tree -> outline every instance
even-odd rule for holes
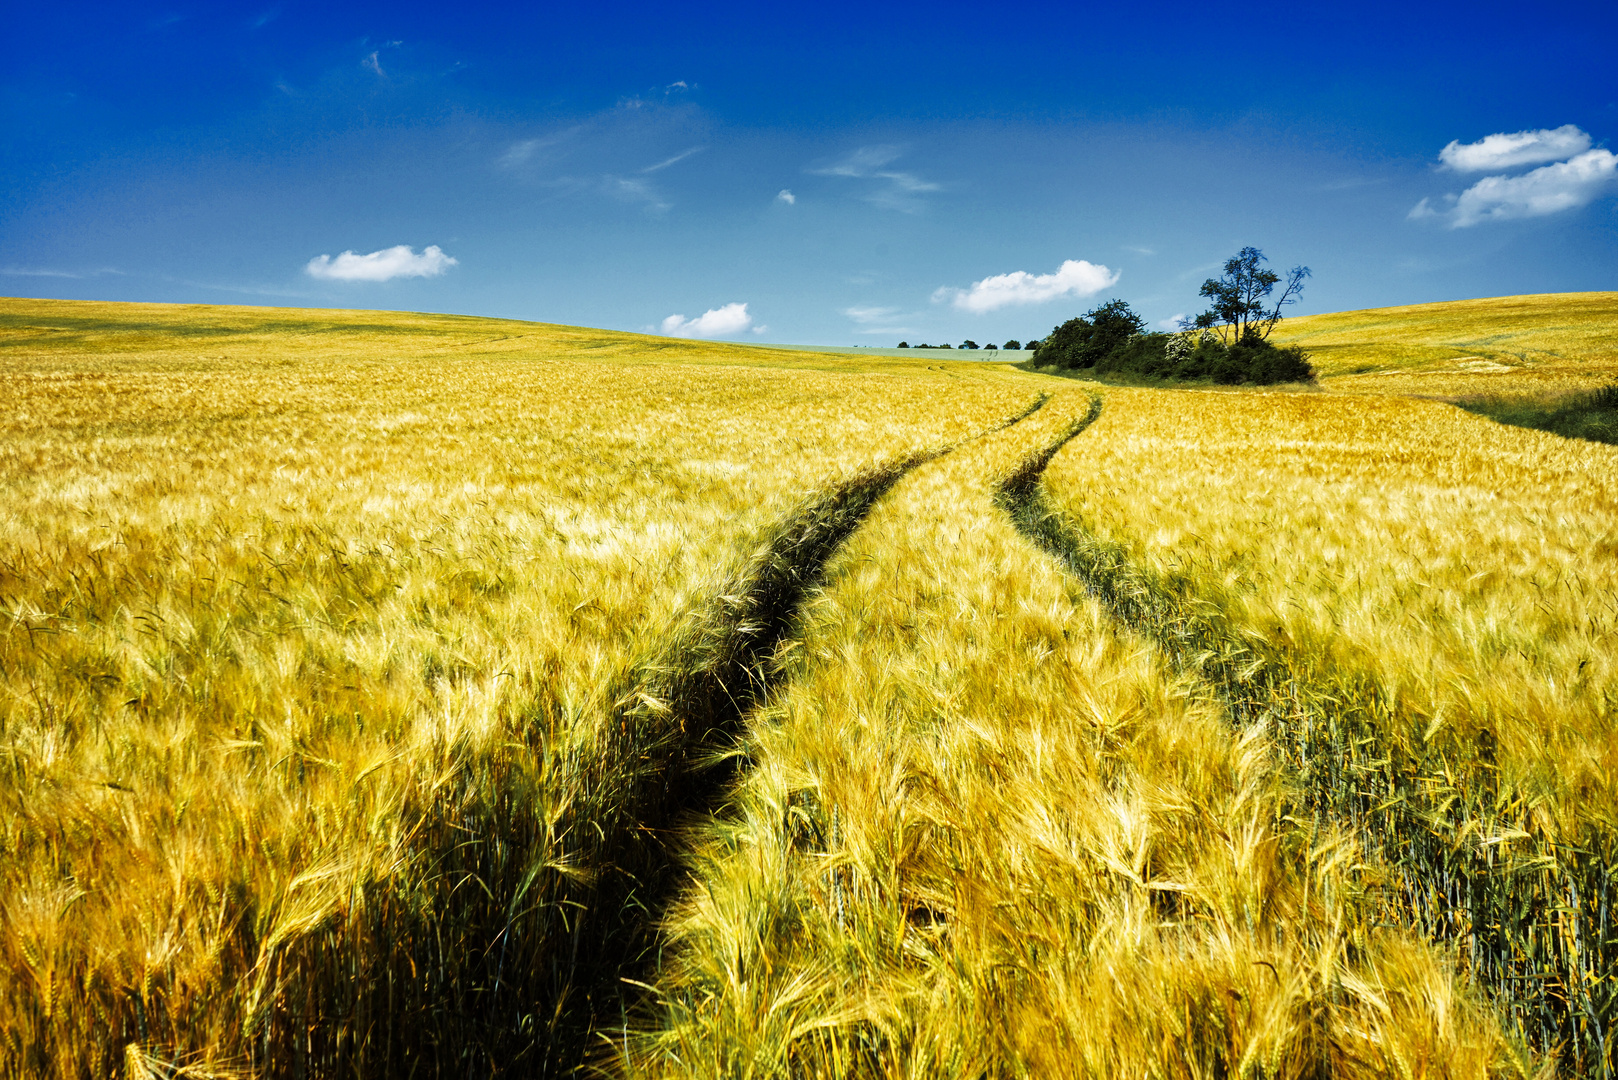
[[[998,350],[1000,346],[996,344],[991,342],[986,344],[982,347],[986,350]]]
[[[901,341],[897,347],[900,348],[909,348],[909,344],[905,341]]]
[[[1024,345],[1024,349],[1027,351],[1036,351],[1041,344],[1040,339],[1035,338],[1033,339],[1029,339]]]
[[[1008,339],[1002,347],[1007,350],[1021,350],[1023,345],[1016,339]]]
[[[1070,368],[1094,368],[1096,364],[1124,346],[1144,329],[1145,321],[1122,300],[1112,300],[1094,309],[1082,317],[1069,320],[1058,327],[1039,345],[1035,360],[1037,365]]]
[[[1127,302],[1122,300],[1112,300],[1088,313],[1087,317],[1095,328],[1090,341],[1091,349],[1097,360],[1115,351],[1144,330],[1146,321],[1131,309]]]
[[[1198,293],[1211,301],[1210,309],[1197,316],[1192,325],[1197,328],[1217,328],[1222,342],[1232,345],[1251,339],[1266,340],[1281,316],[1281,310],[1285,305],[1297,302],[1305,280],[1312,274],[1307,266],[1295,266],[1288,272],[1283,292],[1272,308],[1266,309],[1265,302],[1281,279],[1280,275],[1262,266],[1268,260],[1258,248],[1247,246],[1225,263],[1223,277],[1206,279]]]
[[[974,350],[980,348],[975,342],[970,339],[967,339],[958,347],[962,349],[970,349]]]

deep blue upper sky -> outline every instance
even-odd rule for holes
[[[1315,271],[1299,312],[1528,292],[1618,288],[1618,57],[1618,4],[1359,4],[1297,10],[1208,5],[767,5],[373,4],[269,2],[258,4],[8,5],[0,51],[0,295],[394,308],[512,316],[588,325],[835,344],[1024,338],[1117,295],[1155,322],[1198,310],[1197,285],[1245,243]]]

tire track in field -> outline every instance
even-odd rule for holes
[[[1286,648],[1243,633],[1216,605],[1132,562],[1124,546],[1097,538],[1050,505],[1041,479],[1054,455],[1099,414],[1101,402],[1094,398],[1091,416],[1030,460],[1001,484],[996,501],[1025,536],[1059,561],[1116,620],[1156,644],[1175,669],[1196,679],[1222,702],[1233,725],[1266,723],[1298,790],[1297,820],[1331,821],[1353,834],[1382,865],[1391,919],[1434,941],[1461,945],[1461,957],[1513,1025],[1540,1054],[1560,1054],[1563,1075],[1613,1077],[1618,1000],[1618,893],[1611,868],[1618,864],[1618,838],[1608,835],[1580,848],[1540,841],[1509,859],[1465,838],[1467,827],[1530,836],[1523,797],[1491,783],[1468,791],[1443,784],[1444,764],[1410,756],[1382,734],[1398,707],[1365,678],[1328,687],[1297,677]],[[1492,743],[1477,750],[1492,762]]]
[[[954,445],[876,466],[813,499],[771,529],[731,580],[666,639],[658,653],[614,699],[610,761],[598,774],[614,790],[594,792],[583,803],[610,811],[578,825],[598,838],[586,864],[601,868],[598,878],[561,902],[575,908],[570,957],[557,987],[552,1062],[542,1075],[571,1073],[589,1052],[589,1043],[623,1022],[629,1006],[625,990],[654,953],[656,923],[679,884],[674,836],[680,820],[715,805],[741,765],[734,751],[748,714],[780,681],[772,659],[795,625],[807,595],[821,584],[827,564],[884,494],[913,469],[1022,421],[1041,409],[1051,397],[1041,393],[1024,409],[997,425]]]
[[[1153,640],[1178,672],[1193,674],[1215,691],[1234,721],[1245,724],[1259,719],[1263,712],[1258,703],[1269,696],[1253,692],[1266,669],[1254,667],[1252,654],[1243,642],[1234,650],[1205,616],[1190,613],[1130,562],[1124,550],[1077,529],[1048,502],[1042,477],[1057,452],[1098,418],[1103,404],[1099,396],[1093,395],[1091,412],[1084,420],[1025,463],[1001,483],[995,500],[1022,534],[1061,563],[1110,614],[1130,630]]]

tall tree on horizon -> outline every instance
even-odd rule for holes
[[[1247,246],[1225,263],[1223,277],[1206,279],[1198,293],[1211,301],[1210,309],[1197,316],[1192,325],[1197,328],[1217,328],[1222,342],[1232,345],[1252,337],[1265,341],[1282,316],[1282,307],[1297,302],[1305,280],[1312,275],[1308,266],[1295,266],[1287,273],[1285,287],[1273,307],[1266,309],[1265,300],[1281,280],[1281,276],[1261,265],[1268,261],[1259,248]]]

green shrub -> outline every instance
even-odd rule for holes
[[[1079,369],[1093,368],[1116,350],[1125,346],[1145,328],[1144,320],[1132,311],[1125,300],[1113,300],[1094,309],[1084,316],[1070,320],[1055,328],[1035,352],[1035,365]]]
[[[1252,383],[1261,385],[1314,381],[1315,374],[1304,351],[1298,346],[1278,347],[1256,334],[1251,333],[1228,350],[1226,365],[1215,371],[1215,381],[1226,384]]]
[[[1095,363],[1096,374],[1125,373],[1157,378],[1174,377],[1170,374],[1174,363],[1168,359],[1167,346],[1170,335],[1158,333],[1146,334],[1137,333],[1127,339]]]

